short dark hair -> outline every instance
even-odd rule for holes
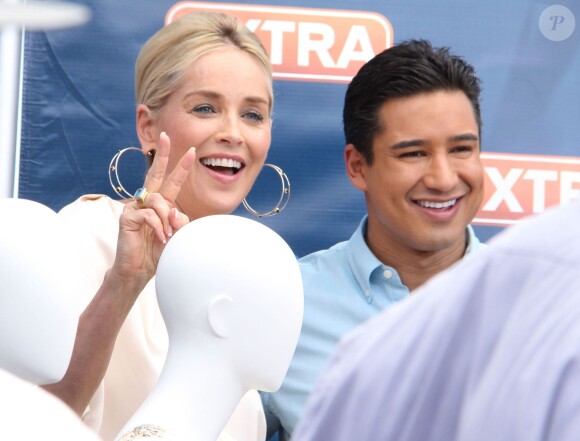
[[[352,144],[362,154],[369,165],[373,163],[374,157],[372,149],[373,140],[382,130],[378,116],[381,107],[388,99],[406,97],[443,90],[464,92],[471,103],[480,134],[482,124],[481,120],[479,98],[481,90],[480,82],[473,67],[462,58],[451,54],[448,47],[434,48],[428,40],[409,40],[387,49],[375,56],[362,67],[349,84],[345,98],[343,113],[343,125],[347,145]]]

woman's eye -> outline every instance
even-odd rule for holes
[[[207,114],[211,113],[215,113],[215,111],[212,106],[204,104],[205,105],[201,105],[195,106],[192,110],[192,112],[196,113]]]
[[[252,120],[257,122],[261,122],[265,119],[264,118],[260,112],[254,111],[249,111],[244,114],[244,117]]]

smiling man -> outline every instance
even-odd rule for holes
[[[303,411],[306,400],[326,363],[342,336],[389,306],[404,298],[430,278],[481,246],[469,224],[479,209],[483,194],[483,170],[480,160],[481,119],[479,102],[480,84],[473,67],[444,48],[433,48],[429,42],[412,40],[398,45],[379,54],[362,67],[348,87],[343,113],[346,142],[345,157],[347,175],[354,186],[365,193],[367,212],[351,239],[302,258],[300,262],[305,292],[304,323],[296,352],[284,383],[279,392],[261,395],[267,414],[269,436],[280,430],[280,440],[288,439]]]

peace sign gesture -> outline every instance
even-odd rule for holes
[[[153,162],[146,176],[143,187],[136,194],[134,200],[127,203],[119,220],[119,232],[115,262],[111,269],[118,277],[142,281],[143,286],[152,278],[155,273],[158,261],[164,246],[174,233],[189,222],[189,218],[174,207],[174,203],[195,161],[195,148],[190,148],[179,161],[170,173],[166,174],[170,150],[170,139],[163,131],[160,136],[159,143]]]

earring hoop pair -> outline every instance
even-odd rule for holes
[[[119,176],[119,159],[127,152],[133,150],[143,152],[140,148],[131,146],[120,150],[114,155],[110,163],[108,172],[110,185],[118,196],[124,199],[133,198],[143,203],[147,193],[146,189],[142,188],[138,189],[135,195],[128,192],[123,185]],[[281,182],[282,188],[280,197],[275,207],[267,212],[259,212],[251,207],[245,198],[242,201],[244,208],[251,214],[260,218],[273,216],[279,214],[286,206],[290,198],[291,191],[291,187],[289,179],[285,172],[279,167],[273,164],[266,164],[263,166],[271,168],[279,175]],[[149,151],[148,155],[152,155]],[[143,189],[145,191],[140,193]]]
[[[245,197],[242,201],[244,208],[251,214],[260,218],[273,216],[279,214],[286,206],[290,198],[291,191],[291,187],[289,179],[285,172],[279,167],[273,164],[269,164],[265,163],[264,166],[271,168],[279,175],[281,182],[282,188],[280,197],[275,207],[271,210],[267,212],[259,212],[252,208],[249,204]]]

